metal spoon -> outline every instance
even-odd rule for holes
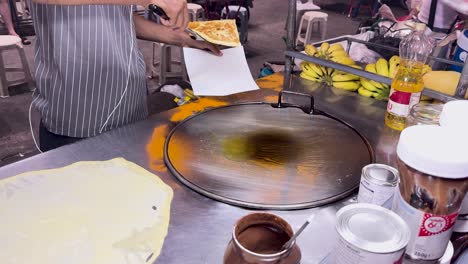
[[[288,242],[285,243],[280,250],[280,252],[291,247],[293,243],[296,239],[310,223],[315,218],[316,214],[316,212],[315,212],[311,214],[305,223],[301,226],[297,232],[295,232]]]

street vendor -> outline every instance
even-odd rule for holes
[[[206,42],[193,40],[184,30],[188,22],[186,0],[33,0],[31,8],[37,39],[35,54],[35,68],[36,90],[33,95],[33,105],[39,110],[41,118],[40,129],[40,147],[42,151],[50,150],[83,138],[91,137],[115,128],[147,118],[145,64],[137,45],[136,38],[182,46],[209,50],[217,55],[221,55],[220,50],[215,46]],[[163,25],[151,22],[132,12],[132,5],[148,6],[154,4],[162,8],[170,19],[161,21]]]
[[[422,22],[429,26],[433,31],[438,32],[448,33],[453,26],[458,16],[457,10],[453,9],[452,6],[448,5],[446,1],[417,0],[409,1],[409,5],[408,5],[411,10],[418,10],[417,19]],[[431,16],[431,8],[434,8],[433,13]]]

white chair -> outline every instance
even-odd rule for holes
[[[25,53],[21,44],[21,40],[19,37],[8,35],[0,35],[0,97],[4,98],[9,97],[9,93],[8,88],[12,86],[23,84],[27,84],[30,90],[34,87],[33,82],[29,68]],[[3,52],[8,50],[17,50],[18,54],[21,61],[21,67],[7,67],[4,63],[3,56]],[[12,80],[8,80],[6,72],[22,72],[24,77]]]
[[[299,25],[300,20],[304,13],[310,11],[316,11],[321,9],[321,8],[313,3],[313,0],[305,0],[307,1],[303,3],[301,0],[297,0],[296,19],[296,26]]]
[[[192,3],[187,3],[187,5],[189,16],[190,21],[193,21],[204,20],[205,16],[204,13],[204,9],[201,5]]]
[[[305,46],[310,42],[312,34],[314,31],[314,25],[318,23],[318,28],[321,35],[322,40],[326,38],[327,24],[328,14],[322,12],[310,11],[305,13],[302,17],[300,22],[296,40],[296,46],[301,43]],[[304,25],[306,27],[306,31],[302,33]]]
[[[240,38],[240,42],[243,44],[247,42],[248,38],[248,28],[249,16],[247,8],[241,6],[235,5],[230,5],[225,8],[222,9],[221,16],[223,18],[231,19],[235,19],[239,18],[240,24],[240,25],[238,29]],[[227,8],[229,11],[229,13],[227,12]]]
[[[151,77],[158,76],[158,81],[159,85],[165,84],[168,78],[180,78],[188,83],[188,79],[184,59],[182,48],[162,43],[158,43],[154,42],[153,45],[153,56]],[[172,59],[172,54],[173,50],[179,50],[181,59],[178,61]],[[158,62],[155,57],[156,52],[159,48],[160,58]],[[174,65],[178,66],[179,71],[174,70]]]
[[[153,42],[151,75],[148,78],[158,77],[158,84],[162,85],[166,83],[168,78],[179,78],[183,80],[188,82],[188,79],[184,60],[182,48],[162,43]],[[146,12],[145,17],[153,22],[160,23],[160,18],[156,16],[151,12]],[[180,51],[180,60],[173,60],[173,51]],[[159,62],[157,59],[155,54],[159,53]],[[176,70],[173,66],[177,66],[178,70]]]

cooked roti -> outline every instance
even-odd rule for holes
[[[205,21],[189,22],[188,28],[196,33],[201,37],[207,41],[216,44],[232,47],[240,46],[241,45],[237,28],[235,20],[213,20],[211,21]]]

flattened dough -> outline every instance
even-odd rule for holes
[[[170,211],[170,205],[173,195],[172,189],[161,181],[159,177],[130,162],[120,158],[101,162],[80,162],[58,169],[30,172],[0,181],[0,258],[2,264],[22,264],[26,263],[63,264],[89,264],[134,264],[153,263],[159,254],[168,230]]]

